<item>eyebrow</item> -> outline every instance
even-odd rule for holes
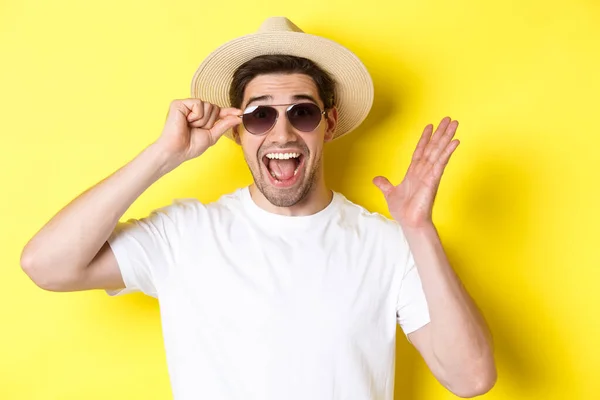
[[[295,101],[300,100],[308,100],[318,105],[318,103],[316,99],[310,95],[304,94],[297,94],[299,95],[294,95],[293,98]]]
[[[248,102],[244,108],[248,107],[251,103],[258,101],[268,100],[272,100],[273,99],[272,96],[268,95],[263,95],[261,96],[251,97]]]
[[[292,97],[293,101],[304,100],[308,100],[318,105],[318,103],[314,97],[310,95],[306,94],[297,94]],[[271,100],[274,98],[270,95],[261,95],[263,96],[259,96],[251,97],[248,102],[245,106],[244,108],[248,107],[250,104],[257,101]]]

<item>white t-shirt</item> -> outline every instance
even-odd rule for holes
[[[119,224],[109,241],[122,273],[126,289],[108,293],[114,295],[137,291],[158,298],[168,367],[174,400],[280,400],[284,399],[319,400],[389,400],[393,399],[396,329],[398,322],[406,335],[429,323],[429,314],[420,279],[410,251],[399,224],[376,213],[370,213],[335,191],[331,204],[314,215],[293,217],[272,214],[258,207],[246,187],[206,205],[192,199],[178,200],[142,219]]]

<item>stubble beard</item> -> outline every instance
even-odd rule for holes
[[[277,207],[291,207],[304,200],[315,186],[317,182],[319,172],[322,167],[322,159],[319,155],[311,169],[307,169],[303,178],[299,185],[289,188],[277,188],[270,185],[269,181],[269,177],[265,176],[260,164],[258,164],[257,172],[250,168],[250,170],[256,186],[259,190],[270,203]],[[259,163],[263,161],[258,160]],[[305,166],[307,165],[305,159]]]

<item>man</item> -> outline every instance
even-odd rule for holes
[[[34,236],[22,253],[22,267],[36,284],[49,291],[104,289],[112,295],[140,291],[159,299],[170,378],[175,399],[392,399],[397,322],[440,382],[458,396],[469,397],[488,392],[496,378],[490,335],[480,314],[449,265],[432,220],[432,207],[443,170],[459,141],[453,139],[458,124],[445,117],[436,129],[426,126],[404,180],[397,187],[381,176],[373,180],[386,198],[393,220],[371,213],[327,188],[323,172],[323,145],[355,129],[368,114],[373,98],[372,82],[366,68],[351,52],[330,40],[306,34],[285,18],[269,18],[256,34],[245,36],[220,47],[203,62],[192,81],[192,98],[172,102],[162,135],[128,164],[75,199]],[[255,183],[206,205],[194,200],[178,200],[143,219],[118,223],[125,211],[151,184],[184,162],[201,155],[224,134],[241,145]]]

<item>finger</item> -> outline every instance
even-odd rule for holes
[[[221,108],[219,114],[219,118],[223,119],[224,118],[228,116],[238,116],[242,115],[242,110],[235,108]]]
[[[418,161],[422,158],[423,154],[433,130],[433,125],[429,123],[425,128],[418,142],[414,153],[412,159],[414,161]]]
[[[452,121],[450,117],[446,116],[441,120],[439,125],[432,137],[432,141],[438,139],[443,135],[451,121]]]
[[[207,123],[211,115],[212,111],[215,106],[209,102],[205,102],[202,104],[203,108],[203,117],[196,122],[201,123],[200,127],[207,127]]]
[[[458,127],[458,121],[452,121],[447,127],[443,134],[435,144],[429,156],[430,162],[435,162],[436,160],[442,153],[453,138],[455,134]]]
[[[193,128],[204,128],[206,124],[207,119],[211,116],[209,115],[204,115],[200,118],[198,118],[192,121],[188,121],[189,126]]]
[[[193,119],[188,118],[189,125],[194,128],[208,128],[207,123],[211,116],[212,111],[215,106],[210,103],[203,102],[197,106],[202,110],[196,114],[200,116]]]
[[[188,124],[192,126],[197,126],[196,122],[202,120],[204,117],[204,110],[202,102],[199,100],[183,100],[178,102],[175,106],[185,117]]]
[[[186,99],[184,100],[173,100],[170,105],[169,112],[167,116],[167,119],[176,115],[181,115],[189,121],[190,119],[194,120],[202,116],[203,112],[200,100]]]
[[[433,174],[438,180],[442,175],[448,163],[451,156],[454,152],[460,143],[461,142],[457,139],[450,142],[446,147],[443,152],[435,163],[433,167]]]
[[[177,100],[173,102],[174,107],[175,106],[183,111],[187,111],[187,114],[188,120],[195,120],[204,116],[203,102],[199,99],[184,99],[182,100]]]
[[[444,133],[448,125],[450,124],[451,120],[449,117],[444,117],[441,121],[433,135],[431,137],[429,142],[430,144],[425,149],[423,156],[429,158],[429,156],[434,146],[431,146],[431,144],[435,144],[438,140],[440,136]]]
[[[213,144],[228,130],[237,125],[241,123],[241,119],[237,116],[228,116],[224,118],[217,121],[212,128],[208,129],[210,133],[213,138]]]
[[[388,179],[382,176],[378,176],[373,179],[373,183],[381,190],[385,197],[390,190],[394,188],[394,186],[390,183]]]
[[[208,129],[212,128],[216,121],[219,117],[220,112],[220,108],[218,106],[214,106],[209,117],[207,122],[206,123],[205,128]]]

